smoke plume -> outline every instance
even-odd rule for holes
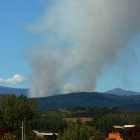
[[[101,75],[101,69],[104,63],[114,63],[116,59],[116,55],[119,50],[126,46],[130,39],[134,36],[139,33],[140,27],[140,20],[139,16],[140,10],[140,0],[83,0],[62,0],[58,1],[54,0],[53,4],[49,7],[47,7],[45,11],[35,22],[30,24],[28,28],[32,33],[36,34],[40,41],[36,47],[36,49],[31,50],[34,52],[31,61],[31,65],[33,69],[31,78],[32,78],[30,91],[30,95],[35,97],[40,96],[47,96],[62,93],[85,91],[93,91],[96,86],[96,78]]]

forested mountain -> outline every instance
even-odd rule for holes
[[[13,93],[17,96],[21,95],[23,92],[23,94],[28,96],[28,93],[29,89],[15,88],[8,87],[0,86],[0,94],[12,94]]]
[[[37,109],[45,110],[49,110],[54,108],[57,109],[64,109],[71,108],[77,106],[89,107],[91,106],[102,107],[106,107],[110,108],[116,106],[120,107],[118,108],[136,109],[140,109],[140,95],[138,95],[132,94],[136,92],[132,92],[130,94],[126,94],[129,95],[130,96],[126,96],[124,95],[120,92],[123,92],[125,90],[119,89],[118,88],[115,90],[111,90],[110,93],[112,92],[113,94],[106,94],[110,92],[108,91],[107,93],[89,92],[82,92],[76,93],[62,94],[51,96],[45,97],[35,98],[38,106]],[[7,94],[7,93],[11,94],[13,93],[17,96],[18,96],[22,93],[28,96],[28,93],[29,89],[22,89],[12,88],[0,86],[0,99],[2,95],[3,94]],[[121,95],[123,96],[116,96],[120,94],[119,93],[121,93]],[[127,93],[130,91],[125,91]],[[112,95],[115,94],[116,93],[117,95]]]
[[[53,108],[56,109],[64,109],[71,108],[77,106],[89,107],[91,106],[102,107],[106,107],[110,108],[116,106],[120,107],[118,108],[136,109],[140,109],[140,95],[130,96],[120,96],[103,93],[94,92],[88,93],[90,92],[81,92],[77,93],[73,93],[57,95],[47,97],[35,98],[37,102],[38,106],[38,109],[47,110],[49,110]]]

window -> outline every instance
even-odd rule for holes
[[[132,136],[132,132],[129,132],[129,136]]]
[[[113,130],[112,133],[115,134],[115,130]]]

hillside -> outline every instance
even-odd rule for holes
[[[128,96],[133,95],[140,95],[140,92],[128,91],[124,90],[120,88],[115,88],[117,89],[111,89],[113,90],[106,91],[106,93],[111,94],[122,96],[124,95]]]
[[[91,107],[89,106],[105,107],[112,108],[110,107],[118,106],[119,108],[134,109],[140,109],[140,95],[130,96],[120,96],[103,93],[91,92],[92,93],[86,92],[82,92],[78,93],[73,93],[57,95],[46,97],[39,98],[35,98],[37,102],[38,106],[38,108],[36,109],[49,110],[53,108],[58,109],[64,109],[71,108],[76,106]]]
[[[0,94],[8,94],[6,93],[10,94],[14,93],[17,97],[18,96],[23,93],[23,94],[28,96],[28,93],[29,89],[15,88],[8,87],[0,86]]]
[[[45,97],[35,98],[37,102],[38,106],[37,109],[48,110],[55,108],[56,109],[64,109],[71,108],[77,106],[89,107],[91,106],[102,107],[106,107],[110,108],[116,106],[120,107],[118,108],[135,109],[140,109],[140,95],[134,95],[139,92],[127,91],[117,88],[118,89],[111,90],[106,93],[90,92],[71,93],[67,94],[62,94],[51,96]],[[22,93],[28,96],[28,93],[29,89],[13,88],[0,86],[0,99],[3,94],[7,94],[7,93],[11,94],[13,93],[17,96],[18,96]],[[125,95],[130,95],[128,96],[123,96]],[[122,95],[120,96],[116,96],[118,95]],[[116,94],[118,94],[117,95],[113,95]]]
[[[59,111],[65,119],[66,118],[93,118],[97,116],[102,114],[104,115],[111,114],[115,114],[121,116],[121,117],[129,119],[133,117],[134,116],[140,115],[140,110],[123,109],[121,109],[117,107],[109,108],[105,107],[101,108],[97,107],[87,107],[89,108],[83,107],[79,107],[77,106],[68,110],[56,110],[56,112]]]

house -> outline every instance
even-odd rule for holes
[[[35,132],[39,138],[44,138],[48,140],[53,140],[57,138],[58,134],[59,133],[40,133],[37,131],[33,130],[33,132]]]
[[[108,135],[106,135],[106,140],[112,139],[119,140],[129,140],[127,139],[136,140],[140,140],[140,130],[134,125],[125,125],[123,126],[115,126],[111,127],[108,131]]]
[[[37,136],[41,138],[44,138],[48,140],[52,140],[56,139],[56,136],[58,136],[58,133],[37,133]]]

